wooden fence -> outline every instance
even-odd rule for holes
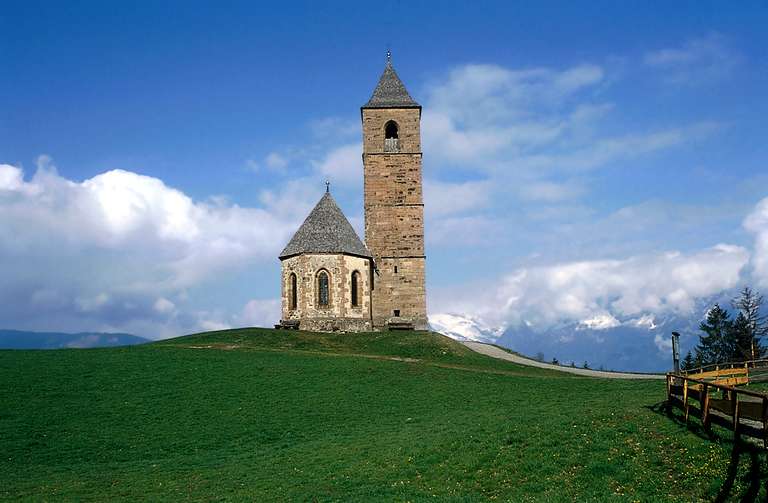
[[[681,374],[691,377],[695,377],[708,374],[712,372],[725,371],[732,369],[746,368],[750,370],[752,374],[768,374],[768,359],[761,359],[759,360],[751,360],[743,362],[731,362],[712,364],[697,368],[681,371]]]
[[[764,448],[768,448],[768,395],[735,387],[725,383],[691,377],[686,375],[666,374],[667,404],[680,408],[684,413],[686,423],[691,415],[699,417],[705,429],[709,431],[711,424],[715,423],[732,430],[737,441],[742,434],[762,440]],[[738,371],[742,375],[713,374],[708,376],[718,381],[743,379],[749,380],[748,368],[742,366]]]

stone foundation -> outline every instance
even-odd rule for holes
[[[299,330],[317,332],[369,332],[373,330],[370,321],[366,320],[350,318],[308,318],[299,320]]]

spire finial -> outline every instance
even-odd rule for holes
[[[391,51],[388,47],[387,50],[386,55],[387,63],[390,64],[391,64]]]
[[[326,185],[326,193],[329,193],[330,182],[327,179],[325,183]]]

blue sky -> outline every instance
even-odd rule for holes
[[[764,2],[695,2],[653,6],[630,2],[442,3],[400,2],[263,5],[255,3],[62,3],[6,2],[0,17],[0,272],[4,277],[0,326],[44,330],[123,330],[154,338],[220,326],[273,323],[276,315],[279,266],[276,255],[331,180],[333,193],[358,230],[362,222],[359,106],[367,100],[383,68],[386,48],[392,48],[394,65],[413,96],[424,106],[423,132],[430,314],[464,313],[495,327],[527,323],[543,330],[563,322],[618,323],[648,315],[686,314],[695,301],[747,283],[768,287],[768,183],[766,129],[768,76],[766,59],[768,10]]]

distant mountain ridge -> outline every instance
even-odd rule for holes
[[[545,361],[551,362],[554,357],[562,364],[574,364],[581,367],[586,361],[592,368],[602,368],[619,371],[655,372],[670,370],[672,366],[671,341],[671,331],[678,331],[681,335],[681,357],[698,343],[699,325],[715,302],[730,310],[730,300],[739,292],[734,290],[697,300],[689,315],[669,313],[662,315],[642,313],[628,317],[606,314],[583,320],[564,323],[543,330],[524,322],[517,326],[493,327],[476,317],[455,313],[430,315],[430,325],[437,331],[458,340],[467,340],[497,344],[530,357],[543,354]]]
[[[49,332],[38,332],[14,330],[0,330],[0,349],[53,349],[110,347],[142,344],[150,341],[145,338],[129,334],[119,333],[99,333],[93,332],[71,333]]]

